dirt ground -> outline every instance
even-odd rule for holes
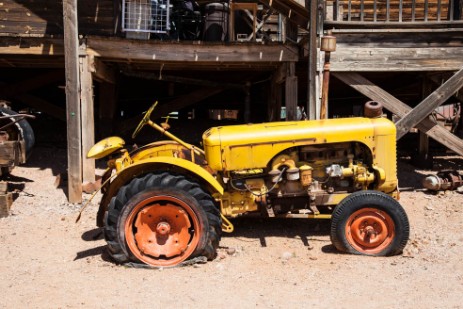
[[[35,149],[27,165],[15,168],[10,177],[10,187],[17,192],[11,216],[0,220],[0,308],[196,308],[200,307],[263,308],[421,308],[463,308],[461,297],[463,293],[463,194],[451,191],[432,194],[420,189],[420,183],[426,171],[416,171],[405,161],[399,161],[400,186],[409,188],[401,194],[401,203],[407,211],[411,226],[410,240],[401,256],[377,258],[339,254],[331,245],[329,239],[329,222],[325,221],[243,219],[235,221],[235,233],[222,238],[219,257],[211,262],[184,267],[157,269],[138,269],[115,265],[108,259],[100,230],[95,228],[95,217],[99,196],[95,199],[76,225],[75,220],[81,205],[68,204],[63,188],[54,188],[55,176],[66,172],[66,155],[64,149],[43,147]],[[446,157],[436,160],[435,165],[463,169],[463,159],[458,157]]]

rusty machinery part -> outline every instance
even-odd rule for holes
[[[24,140],[26,148],[26,156],[28,157],[31,152],[35,142],[35,138],[34,133],[29,123],[23,118],[32,118],[35,116],[27,115],[23,115],[4,107],[0,107],[0,127],[2,131],[7,132],[9,140]]]
[[[388,195],[377,191],[358,191],[348,196],[337,205],[332,215],[331,230],[331,240],[334,246],[340,251],[355,254],[359,254],[377,256],[387,256],[400,254],[408,241],[409,235],[409,221],[404,209],[397,201]]]
[[[104,230],[110,255],[117,263],[140,262],[153,266],[174,266],[188,259],[198,256],[205,256],[210,260],[215,258],[221,232],[221,219],[219,211],[210,195],[205,192],[195,183],[188,180],[182,176],[177,176],[167,173],[160,174],[149,174],[141,178],[134,179],[127,185],[121,188],[118,193],[111,201],[105,220]]]
[[[369,101],[365,103],[364,108],[364,116],[368,118],[377,118],[382,116],[383,114],[383,107],[381,103],[374,101]]]
[[[435,175],[429,175],[425,178],[424,178],[422,183],[425,188],[432,191],[447,190],[454,190],[463,185],[463,176],[457,171],[449,170],[439,172]]]

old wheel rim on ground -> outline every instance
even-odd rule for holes
[[[130,250],[140,261],[153,266],[172,266],[180,263],[190,257],[195,250],[201,236],[200,222],[194,212],[188,204],[179,199],[169,196],[155,196],[146,199],[137,204],[130,213],[125,222],[124,227],[127,244]]]
[[[392,242],[395,236],[395,226],[391,217],[386,213],[374,208],[364,208],[359,210],[358,210],[349,216],[345,229],[347,241],[359,252],[367,254],[376,254],[380,252]]]

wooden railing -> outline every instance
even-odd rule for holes
[[[340,22],[355,23],[362,22],[369,23],[401,23],[406,24],[441,23],[447,23],[460,22],[462,19],[462,0],[338,0],[333,2],[332,17],[327,15],[327,22],[332,22],[336,23]]]

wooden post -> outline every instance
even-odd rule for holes
[[[287,74],[285,82],[285,93],[286,115],[286,120],[297,120],[297,112],[298,94],[297,96],[298,86],[297,88],[298,79],[295,73],[295,62],[290,62],[287,66]]]
[[[72,203],[78,203],[82,202],[82,158],[81,135],[81,123],[79,89],[78,33],[77,16],[77,0],[63,0],[63,14],[64,36],[66,80],[66,108],[67,130],[67,144],[68,166],[68,200]]]
[[[309,52],[308,61],[308,88],[307,99],[307,110],[308,118],[312,120],[316,119],[316,108],[318,99],[317,96],[317,87],[316,83],[317,77],[317,57],[318,53],[317,46],[317,1],[306,0],[306,8],[309,8],[310,18],[309,34],[308,47]]]
[[[83,183],[90,182],[90,183],[95,181],[95,160],[86,158],[86,155],[95,142],[94,131],[94,112],[93,87],[92,74],[89,65],[89,59],[85,52],[85,48],[81,51],[80,60],[80,82],[81,86],[80,93],[81,104],[82,138],[82,151],[83,173]]]

